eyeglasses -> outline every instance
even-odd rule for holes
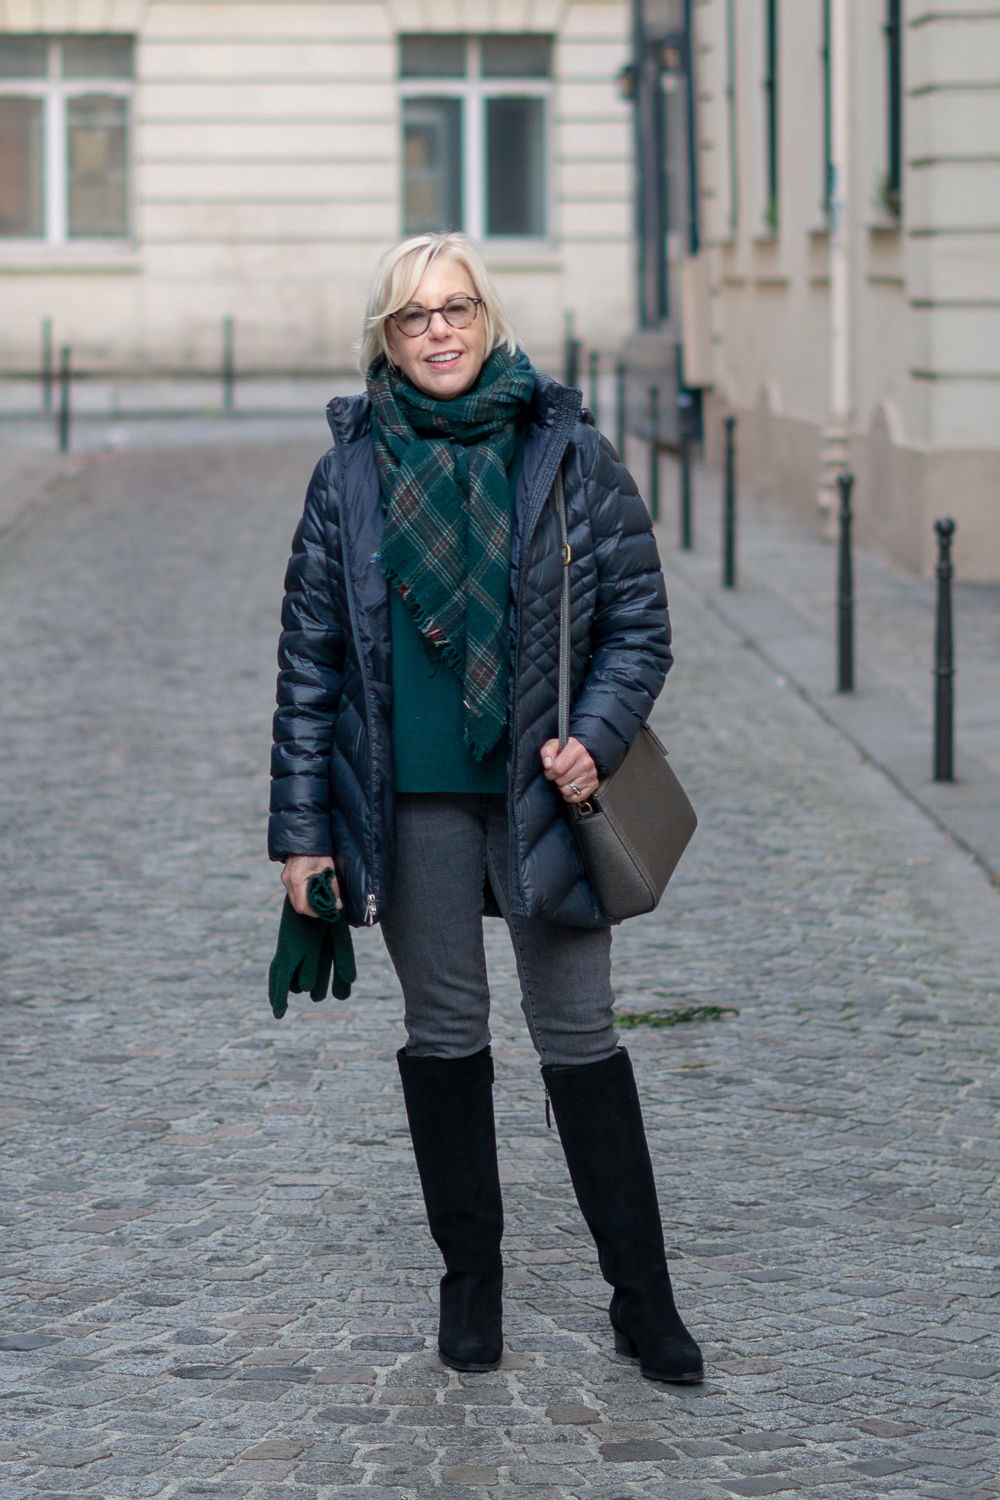
[[[449,326],[456,329],[464,329],[473,323],[483,299],[469,296],[457,296],[451,298],[442,306],[428,309],[418,304],[409,304],[399,311],[388,315],[403,335],[412,338],[420,336],[427,331],[434,313],[440,313]]]

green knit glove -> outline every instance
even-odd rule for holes
[[[310,877],[307,886],[308,901],[318,917],[304,916],[296,912],[286,895],[280,922],[277,947],[269,969],[268,993],[273,1014],[280,1019],[287,1010],[289,992],[308,992],[316,1002],[326,998],[333,975],[332,994],[339,999],[348,999],[357,973],[350,930],[345,914],[337,908],[332,886],[333,870],[327,869]]]
[[[338,907],[332,884],[335,871],[327,869],[311,877],[306,885],[310,904],[323,923],[325,942],[324,951],[333,974],[332,991],[334,998],[349,999],[352,985],[357,976],[353,945],[346,914]],[[313,994],[313,1000],[324,998]]]

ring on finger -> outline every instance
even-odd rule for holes
[[[569,790],[577,796],[581,796],[582,795],[580,787],[579,787],[574,780],[569,783]]]

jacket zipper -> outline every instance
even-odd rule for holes
[[[348,562],[348,551],[341,518],[339,523],[344,567],[344,577],[352,635],[357,656],[363,691],[365,715],[369,746],[369,770],[368,793],[373,822],[376,803],[375,790],[375,773],[373,721],[367,664],[360,637],[354,593],[354,578]],[[365,927],[374,925],[377,912],[376,893],[372,890],[366,894],[363,920]],[[364,851],[370,875],[374,883],[375,863],[373,846],[369,833],[364,842]],[[346,490],[346,464],[337,444],[340,460],[339,467],[342,493]]]

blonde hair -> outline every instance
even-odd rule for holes
[[[412,298],[431,263],[440,258],[455,261],[468,272],[476,295],[483,301],[478,314],[484,319],[487,351],[491,351],[503,343],[511,354],[516,353],[517,341],[486,267],[480,250],[472,240],[458,232],[429,232],[402,241],[383,255],[370,286],[362,333],[358,346],[359,368],[365,375],[372,362],[381,354],[391,362],[386,326],[389,315],[405,306]]]

